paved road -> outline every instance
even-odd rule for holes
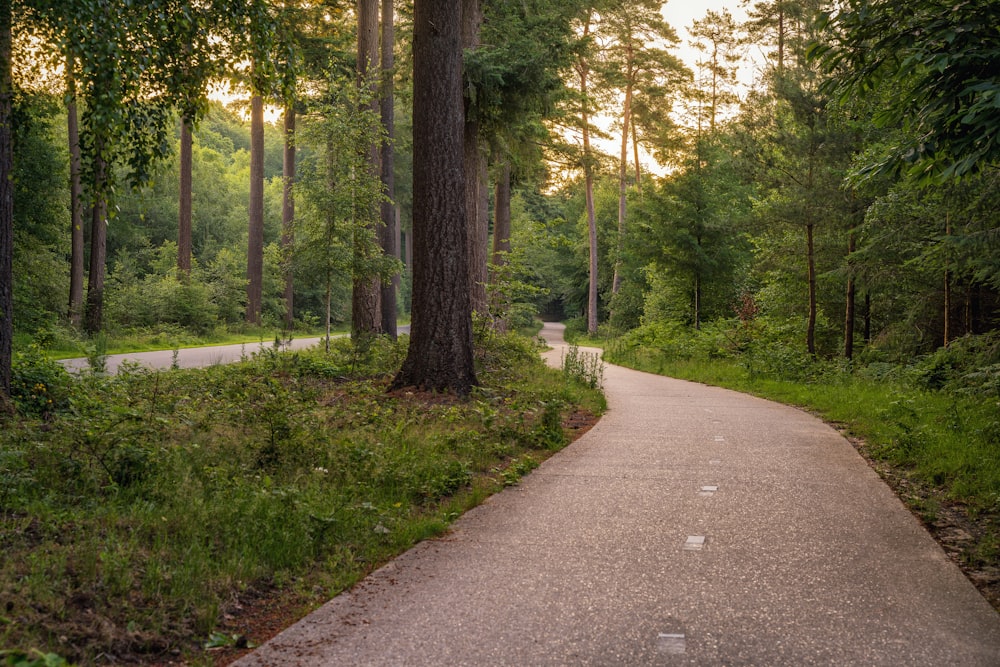
[[[605,376],[610,411],[589,433],[511,488],[458,519],[448,537],[423,542],[240,661],[240,666],[353,665],[1000,665],[1000,618],[851,446],[834,431],[804,412],[741,394],[609,366]],[[542,334],[553,344],[561,343],[561,331],[549,324]]]
[[[235,362],[244,357],[248,357],[263,349],[270,349],[275,345],[273,341],[265,342],[191,348],[184,348],[177,350],[177,366],[181,368],[197,368]],[[116,354],[107,356],[107,372],[116,373],[120,365],[126,361],[154,369],[164,369],[171,368],[174,362],[174,350],[162,350],[149,352]],[[288,350],[304,349],[320,342],[322,338],[293,339],[289,344],[283,344],[281,349]],[[89,364],[87,358],[75,358],[60,361],[68,370],[77,371],[88,368]]]

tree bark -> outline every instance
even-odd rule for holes
[[[70,285],[68,311],[70,323],[77,327],[81,326],[83,311],[83,285],[85,277],[85,258],[81,172],[81,152],[79,140],[79,126],[76,99],[76,83],[73,71],[74,63],[72,57],[68,57],[66,65],[67,69],[67,123],[70,163],[71,256],[70,263]]]
[[[399,260],[398,224],[396,218],[394,168],[394,79],[394,0],[382,0],[381,53],[382,86],[381,105],[381,118],[387,139],[381,148],[381,177],[386,197],[381,206],[382,226],[380,230],[381,247],[386,256]],[[397,294],[400,282],[399,272],[394,272],[389,280],[382,283],[380,299],[382,331],[393,338],[397,338]]]
[[[259,326],[261,319],[263,288],[263,252],[264,222],[263,217],[264,195],[264,133],[263,100],[260,95],[254,94],[251,99],[251,140],[249,214],[247,268],[247,290],[246,323]]]
[[[462,84],[461,4],[454,0],[415,0],[413,47],[414,73],[413,126],[413,301],[410,342],[407,356],[393,383],[394,388],[411,386],[426,390],[450,390],[460,395],[467,395],[476,382],[473,359],[473,343],[469,286],[468,229],[465,208],[465,179],[463,159],[464,122]]]
[[[13,330],[13,158],[12,133],[12,96],[13,92],[11,59],[12,53],[12,0],[0,0],[0,408],[8,408],[11,394],[11,373]]]
[[[185,116],[181,118],[180,129],[180,164],[178,235],[178,256],[177,265],[180,272],[186,276],[190,276],[192,253],[192,136],[191,119]]]
[[[284,109],[284,141],[282,178],[283,182],[282,217],[282,236],[281,241],[284,258],[284,303],[285,307],[284,328],[288,331],[292,331],[294,327],[294,277],[292,258],[294,242],[294,232],[293,228],[295,207],[294,193],[296,146],[295,130],[296,124],[296,115],[293,102],[289,102]]]
[[[353,280],[352,303],[352,337],[378,335],[381,331],[381,312],[380,307],[381,283],[379,278],[368,270],[363,268],[355,274]],[[377,69],[379,53],[378,46],[378,0],[357,0],[358,29],[357,73],[359,86],[371,85],[369,75]],[[368,169],[373,177],[379,177],[379,147],[377,141],[366,147]],[[373,96],[371,102],[373,113],[380,113],[377,97]],[[360,237],[356,235],[355,253],[364,252]],[[367,230],[378,237],[378,230],[369,226]],[[373,221],[380,213],[371,217]]]
[[[107,200],[106,187],[107,165],[105,157],[105,139],[99,132],[94,139],[94,166],[93,171],[94,179],[93,190],[95,200],[92,208],[91,225],[91,247],[84,324],[85,331],[92,335],[101,331],[103,318],[103,294],[105,279],[107,219]]]

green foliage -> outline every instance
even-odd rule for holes
[[[25,350],[15,353],[12,363],[11,397],[20,414],[44,417],[67,407],[70,393],[70,379],[64,368],[58,363],[47,358],[38,345],[30,345]]]
[[[145,662],[174,649],[195,663],[206,642],[222,643],[218,622],[245,590],[273,584],[290,594],[300,580],[318,588],[317,599],[325,599],[417,540],[440,532],[462,510],[527,473],[550,451],[566,443],[562,417],[582,405],[599,412],[598,393],[543,366],[531,341],[490,331],[481,341],[476,354],[485,382],[467,401],[445,396],[384,392],[388,381],[405,353],[405,342],[376,339],[363,346],[346,339],[334,339],[331,352],[278,353],[271,349],[237,365],[155,372],[131,368],[109,377],[86,373],[72,378],[39,356],[19,365],[27,393],[17,417],[0,432],[0,519],[5,537],[0,572],[0,609],[5,611],[4,644],[13,648],[37,646],[87,664],[103,651]],[[105,632],[90,633],[76,601],[105,621]],[[34,386],[41,383],[60,399],[40,404]]]
[[[828,86],[847,95],[865,96],[884,86],[899,87],[896,93],[874,117],[875,122],[886,127],[904,126],[905,136],[884,159],[862,171],[866,173],[902,172],[928,183],[938,183],[987,169],[1000,158],[1000,142],[997,137],[1000,126],[1000,80],[993,65],[1000,57],[1000,39],[995,28],[995,6],[992,0],[973,0],[957,3],[940,0],[923,0],[902,4],[869,0],[853,0],[839,10],[824,15],[824,41],[813,46],[813,54],[824,59],[829,70],[835,75]]]

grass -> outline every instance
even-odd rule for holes
[[[604,397],[570,376],[544,367],[532,345],[515,336],[489,336],[478,345],[477,366],[483,385],[464,401],[445,395],[386,391],[387,381],[405,353],[403,344],[379,340],[363,350],[337,339],[332,353],[263,353],[244,363],[197,370],[129,371],[110,378],[86,374],[72,379],[45,359],[17,371],[22,380],[17,415],[4,423],[0,447],[0,647],[22,655],[55,653],[79,664],[93,664],[102,653],[133,664],[180,657],[189,664],[212,663],[203,649],[241,598],[260,590],[278,590],[308,606],[325,600],[417,541],[442,533],[459,514],[520,477],[568,441],[560,420],[575,410],[601,411]]]

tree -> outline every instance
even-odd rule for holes
[[[678,59],[667,52],[663,46],[675,44],[678,40],[675,31],[662,19],[660,0],[615,0],[601,17],[600,32],[606,42],[601,72],[604,84],[621,90],[623,97],[621,117],[621,145],[619,169],[618,245],[611,294],[618,294],[621,285],[620,256],[624,239],[626,222],[628,141],[633,115],[633,95],[641,87],[654,87],[668,94],[663,85],[673,74],[687,71]]]
[[[374,335],[381,332],[381,313],[380,304],[381,280],[369,270],[367,260],[373,249],[369,247],[368,239],[377,237],[377,228],[380,212],[358,209],[359,217],[369,221],[369,229],[356,237],[355,244],[356,256],[352,302],[352,336]],[[358,0],[357,8],[358,26],[357,65],[358,86],[375,89],[379,59],[378,36],[378,0]],[[366,169],[374,176],[380,174],[379,159],[380,147],[377,139],[371,143],[357,148],[367,155]],[[380,114],[378,96],[370,95],[367,101],[373,113]]]
[[[85,274],[83,215],[83,204],[81,178],[81,152],[80,147],[75,67],[75,58],[69,50],[66,59],[67,102],[67,131],[70,160],[70,199],[71,253],[70,282],[68,312],[70,323],[78,328],[82,322],[83,306],[83,285]]]
[[[464,203],[465,177],[462,155],[464,115],[462,89],[461,12],[458,0],[415,0],[413,46],[414,84],[413,265],[413,301],[410,342],[406,358],[392,385],[397,388],[411,386],[430,391],[453,391],[460,395],[468,394],[477,382],[474,368],[466,220]]]
[[[385,136],[381,152],[381,178],[386,197],[381,206],[380,244],[385,255],[393,259],[399,259],[398,234],[398,225],[396,213],[394,171],[395,167],[393,142],[395,137],[394,120],[395,111],[394,98],[394,50],[395,46],[394,27],[394,0],[382,0],[381,53],[382,84],[381,91],[381,118]],[[399,271],[394,271],[390,278],[382,282],[380,298],[381,308],[381,330],[394,339],[397,335],[397,293],[400,281]]]
[[[940,182],[995,167],[1000,159],[1000,75],[995,64],[1000,61],[1000,34],[997,30],[997,9],[995,0],[966,0],[958,3],[941,0],[920,0],[902,3],[879,0],[849,0],[825,15],[823,40],[813,46],[811,56],[821,58],[832,77],[827,87],[845,96],[863,96],[884,86],[898,87],[897,92],[873,118],[878,125],[886,127],[902,126],[906,132],[880,159],[862,168],[861,174],[904,173],[925,183]]]

